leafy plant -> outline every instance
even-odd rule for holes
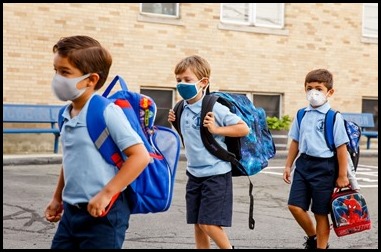
[[[276,117],[277,116],[271,117],[268,116],[266,119],[268,127],[271,130],[289,130],[292,120],[290,116],[289,115],[285,115],[280,118]]]

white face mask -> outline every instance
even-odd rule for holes
[[[67,100],[73,101],[84,93],[86,89],[86,87],[82,89],[77,89],[76,85],[81,81],[89,77],[90,73],[76,78],[67,78],[57,74],[53,77],[52,84],[51,83],[54,95],[55,94],[57,98],[63,101],[69,101]]]
[[[312,89],[307,92],[306,96],[307,102],[308,100],[311,105],[311,106],[316,107],[323,105],[327,100],[327,99],[326,95],[322,92],[319,91],[315,89]]]

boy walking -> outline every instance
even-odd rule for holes
[[[230,227],[232,222],[233,193],[232,182],[231,164],[216,157],[207,151],[201,139],[200,132],[200,127],[206,127],[215,137],[219,144],[226,147],[224,140],[225,136],[236,137],[241,137],[249,134],[249,129],[245,122],[239,117],[231,112],[227,107],[217,102],[214,106],[212,112],[209,112],[204,118],[200,118],[201,114],[201,104],[207,88],[209,88],[210,66],[208,62],[200,56],[195,55],[184,58],[177,64],[174,71],[177,83],[177,90],[182,98],[185,100],[183,113],[180,119],[180,127],[183,137],[187,160],[187,168],[186,173],[188,177],[186,188],[186,215],[187,223],[194,225],[196,249],[210,249],[210,240],[211,238],[220,249],[232,249],[232,246],[223,227]],[[175,122],[175,115],[173,110],[170,110],[168,117],[169,122]]]
[[[329,149],[325,141],[324,132],[324,125],[325,115],[330,108],[327,98],[332,96],[334,92],[333,85],[333,76],[327,69],[318,69],[310,72],[306,75],[304,86],[309,105],[299,127],[297,120],[295,119],[290,131],[289,135],[292,140],[289,149],[282,180],[291,185],[288,202],[288,208],[297,222],[307,235],[305,245],[305,249],[324,249],[328,248],[328,244],[330,229],[328,214],[330,213],[330,202],[331,196],[335,187],[341,188],[349,185],[349,181],[347,177],[347,153],[346,144],[349,140],[346,133],[343,119],[340,113],[337,114],[334,129],[334,140],[336,147],[336,154]],[[315,218],[316,224],[315,226],[308,213],[310,206]],[[295,165],[291,184],[291,168],[296,158]]]
[[[108,130],[114,141],[127,158],[120,169],[107,163],[95,146],[88,133],[86,118],[90,101],[104,84],[107,78],[112,62],[112,58],[108,51],[101,46],[99,42],[89,36],[73,36],[60,39],[53,47],[54,58],[53,63],[55,74],[52,83],[53,92],[61,101],[71,101],[63,113],[64,121],[61,131],[62,155],[62,165],[55,191],[51,200],[45,210],[45,219],[51,222],[56,222],[60,221],[52,242],[51,249],[121,249],[129,223],[130,212],[125,192],[120,194],[105,217],[105,210],[113,196],[122,191],[140,174],[147,165],[150,159],[149,155],[140,137],[132,128],[120,107],[112,103],[103,111]]]

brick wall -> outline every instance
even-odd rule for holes
[[[52,94],[50,84],[54,73],[52,47],[60,37],[82,34],[92,36],[101,42],[113,54],[113,64],[111,68],[109,80],[116,74],[122,75],[128,83],[130,89],[137,91],[142,86],[175,88],[173,68],[180,59],[191,54],[198,54],[208,59],[212,66],[211,89],[284,93],[284,98],[281,113],[293,115],[299,107],[306,105],[303,84],[306,73],[315,68],[328,68],[334,75],[334,87],[336,91],[330,102],[332,106],[343,112],[361,112],[361,102],[364,97],[374,97],[378,100],[378,40],[364,40],[361,35],[362,11],[362,3],[285,3],[285,29],[277,33],[267,29],[243,29],[233,30],[221,24],[219,19],[220,5],[212,3],[180,3],[180,19],[169,22],[158,22],[139,15],[139,3],[108,4],[60,3],[3,3],[3,103],[62,104]]]

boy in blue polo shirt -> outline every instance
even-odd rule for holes
[[[327,69],[318,69],[310,72],[306,75],[304,86],[309,105],[299,127],[297,120],[295,119],[290,131],[289,135],[292,140],[289,149],[282,180],[291,185],[288,202],[288,208],[297,222],[307,235],[305,245],[305,249],[324,249],[328,248],[328,244],[330,229],[328,214],[330,213],[330,202],[331,196],[335,187],[341,188],[349,185],[349,181],[347,175],[347,151],[346,144],[349,140],[345,130],[343,118],[340,113],[337,114],[334,129],[334,140],[336,147],[337,158],[331,150],[327,146],[324,135],[324,125],[325,115],[330,108],[327,98],[332,96],[334,92],[333,85],[333,76]],[[316,220],[316,227],[308,213],[310,206]],[[295,165],[291,184],[291,168],[296,158]]]
[[[204,118],[200,118],[201,114],[201,106],[205,91],[209,87],[210,69],[210,65],[204,58],[196,55],[184,58],[176,66],[174,72],[176,76],[177,83],[177,90],[182,98],[185,100],[184,109],[180,121],[180,126],[184,142],[187,160],[187,169],[186,173],[188,177],[186,188],[186,216],[188,224],[194,224],[195,240],[197,249],[210,249],[210,240],[211,238],[220,249],[233,249],[223,227],[231,227],[233,202],[232,197],[232,181],[231,164],[216,157],[207,151],[201,139],[200,131],[200,127],[207,127],[210,132],[214,135],[219,144],[226,147],[224,140],[224,136],[237,137],[241,137],[249,134],[249,129],[246,123],[239,117],[235,114],[231,113],[227,107],[217,102],[215,104],[212,111],[207,114]],[[168,122],[172,122],[176,119],[173,110],[170,110],[168,117]]]
[[[63,113],[64,121],[61,131],[62,155],[62,165],[57,184],[52,198],[45,209],[45,219],[51,222],[56,222],[60,221],[51,245],[52,249],[121,249],[129,223],[130,212],[125,192],[120,194],[108,212],[104,217],[105,209],[109,204],[113,196],[122,191],[142,172],[150,160],[149,155],[139,135],[134,131],[121,108],[113,103],[106,107],[104,115],[108,131],[121,151],[123,151],[127,158],[120,169],[106,162],[94,144],[88,133],[86,118],[90,101],[106,81],[112,62],[112,58],[108,51],[96,40],[87,36],[73,36],[60,39],[53,47],[54,58],[53,63],[55,73],[52,83],[52,90],[59,100],[70,102]]]

